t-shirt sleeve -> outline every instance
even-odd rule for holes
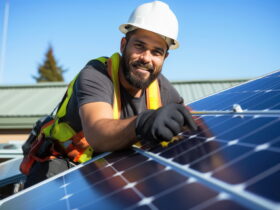
[[[113,104],[113,86],[111,81],[107,73],[105,68],[101,69],[97,69],[90,65],[86,65],[81,71],[76,81],[76,86],[75,84],[76,89],[78,104],[79,107],[87,103],[96,102],[106,102],[112,104]]]
[[[163,104],[164,105],[172,103],[184,104],[184,99],[180,96],[178,92],[167,79],[167,78],[160,74],[159,79],[160,84],[161,88],[161,92]]]

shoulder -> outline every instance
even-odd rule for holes
[[[90,60],[81,71],[78,77],[79,80],[97,80],[103,78],[101,79],[108,80],[106,79],[110,80],[109,76],[107,72],[106,65],[100,62],[101,61],[94,60]]]
[[[158,78],[159,82],[160,89],[161,95],[162,100],[164,105],[166,104],[173,103],[180,103],[180,104],[184,103],[183,99],[179,94],[177,90],[175,89],[171,83],[164,75],[160,74]]]
[[[111,103],[112,100],[111,100],[113,92],[113,85],[111,80],[107,72],[106,65],[102,63],[99,61],[94,60],[87,63],[85,67],[81,70],[77,78],[75,86],[75,91],[77,94],[79,106],[86,103],[93,102],[103,101],[104,102]]]
[[[109,87],[112,86],[112,83],[110,78],[107,72],[107,68],[105,64],[104,64],[99,61],[95,60],[91,60],[91,61],[86,64],[86,65],[80,72],[77,79],[77,87],[82,89],[86,87],[91,87],[93,84],[94,88],[96,85],[99,86],[105,86]]]

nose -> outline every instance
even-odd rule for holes
[[[148,50],[146,50],[142,52],[140,56],[140,59],[145,63],[150,63],[152,59],[152,55],[150,51]]]

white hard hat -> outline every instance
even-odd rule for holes
[[[119,28],[121,32],[125,34],[128,32],[139,28],[154,32],[162,36],[168,44],[170,49],[175,49],[179,47],[179,44],[177,40],[178,32],[178,22],[176,17],[174,13],[170,9],[168,5],[160,1],[153,1],[155,2],[146,3],[139,6],[134,10],[126,24],[122,24]]]

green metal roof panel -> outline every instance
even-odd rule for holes
[[[0,129],[28,129],[32,128],[35,122],[40,118],[44,116],[45,115],[39,115],[37,116],[16,117],[4,117],[0,116]]]
[[[60,85],[47,83],[43,85],[37,85],[15,86],[0,86],[0,97],[2,101],[0,105],[0,116],[31,116],[44,115],[50,113],[56,106],[59,102],[65,92],[67,85],[65,84]]]

